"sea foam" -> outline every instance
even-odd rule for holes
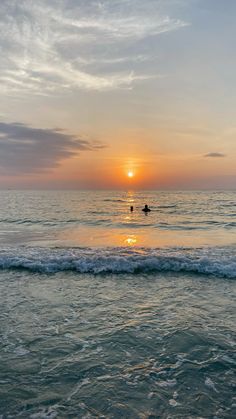
[[[213,248],[164,248],[160,249],[138,248],[104,248],[100,249],[90,248],[45,248],[39,247],[31,248],[22,246],[17,248],[8,248],[0,251],[0,269],[24,269],[37,272],[46,273],[55,273],[61,271],[74,271],[80,273],[103,274],[111,273],[118,274],[127,273],[131,274],[140,273],[167,272],[185,272],[229,278],[236,278],[236,256],[235,247]]]

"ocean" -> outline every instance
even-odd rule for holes
[[[235,377],[236,357],[236,312],[235,307],[236,285],[236,192],[228,191],[167,192],[163,191],[128,192],[116,191],[17,191],[9,190],[0,192],[0,419],[18,418],[46,419],[61,418],[107,418],[219,419],[236,417],[236,381]],[[147,214],[141,211],[146,203],[153,210]]]

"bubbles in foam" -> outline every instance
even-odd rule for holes
[[[134,249],[126,248],[105,248],[101,249],[77,248],[70,249],[66,248],[48,249],[39,247],[35,248],[17,247],[0,250],[0,269],[25,269],[31,271],[46,273],[53,273],[61,271],[74,271],[80,273],[102,274],[113,273],[118,274],[127,273],[131,274],[136,273],[171,272],[185,272],[212,275],[228,278],[236,278],[236,259],[234,247],[214,248],[170,248],[154,249],[138,248]]]

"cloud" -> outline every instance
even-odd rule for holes
[[[9,175],[36,173],[49,170],[58,166],[62,160],[75,156],[84,151],[95,151],[105,147],[102,143],[94,143],[82,138],[67,133],[59,129],[43,129],[33,128],[24,124],[16,123],[8,123],[0,122],[0,174]]]
[[[209,158],[222,158],[226,157],[226,155],[222,153],[216,152],[211,152],[206,154],[205,153],[204,157]]]
[[[1,55],[0,72],[0,91],[7,93],[25,93],[45,95],[72,89],[105,90],[131,87],[135,82],[148,79],[154,76],[147,71],[138,70],[137,63],[134,57],[143,55],[142,49],[137,52],[137,43],[151,36],[155,37],[163,33],[179,29],[187,25],[183,20],[169,17],[162,4],[168,4],[169,0],[160,0],[157,7],[156,1],[149,0],[144,4],[142,0],[108,1],[91,0],[87,2],[83,0],[64,0],[58,1],[38,0],[34,2],[30,0],[2,0],[0,4],[0,51]],[[114,69],[114,64],[118,62],[123,63],[123,69]],[[105,65],[102,74],[99,68],[100,63]],[[93,67],[89,68],[89,63],[93,63]],[[131,49],[134,44],[136,49]]]

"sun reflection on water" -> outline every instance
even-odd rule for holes
[[[127,237],[124,241],[125,244],[129,246],[133,246],[137,244],[137,237],[134,235],[130,235],[132,236]]]

